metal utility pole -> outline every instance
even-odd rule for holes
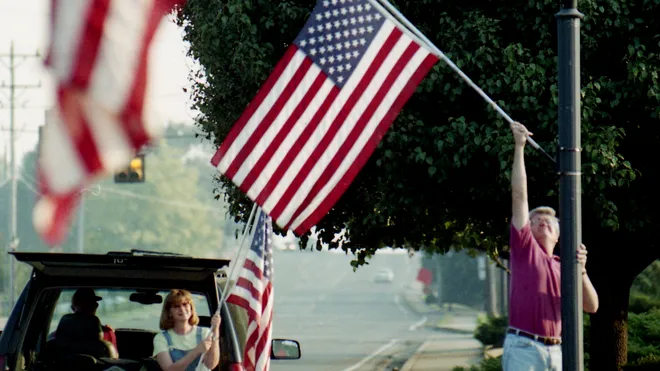
[[[0,57],[9,57],[9,64],[4,66],[8,67],[10,74],[10,82],[8,86],[3,80],[0,88],[9,88],[10,133],[10,150],[11,160],[10,165],[11,187],[10,206],[9,210],[10,214],[10,234],[7,252],[12,252],[17,250],[19,242],[17,234],[17,184],[18,176],[16,166],[16,156],[15,147],[16,135],[15,124],[16,88],[33,88],[40,87],[40,85],[17,85],[15,81],[15,71],[18,66],[17,61],[17,57],[23,60],[30,57],[38,57],[38,54],[24,55],[14,53],[13,40],[10,46],[10,53],[7,55],[0,55]],[[7,292],[9,295],[9,306],[13,307],[15,300],[15,289],[14,285],[15,271],[15,260],[9,256],[8,260],[9,264],[8,275],[9,275]]]
[[[85,222],[85,199],[86,197],[84,192],[81,192],[80,195],[79,209],[78,220],[78,253],[84,253],[84,238],[85,232],[84,234]]]
[[[581,133],[580,86],[580,23],[583,16],[577,9],[578,0],[563,0],[561,10],[556,15],[558,22],[558,44],[559,132],[560,204],[560,223],[562,334],[563,371],[584,371],[582,304],[582,277],[577,261],[577,249],[582,240],[581,229],[581,150],[580,137]]]

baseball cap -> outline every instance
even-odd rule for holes
[[[72,298],[72,303],[91,302],[96,302],[102,300],[102,298],[96,295],[94,290],[90,288],[79,288],[74,294]]]

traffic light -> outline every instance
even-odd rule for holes
[[[138,155],[132,159],[127,167],[119,172],[115,173],[114,178],[114,183],[143,183],[145,180],[145,159],[144,155]]]

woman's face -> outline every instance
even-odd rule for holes
[[[170,309],[170,314],[174,321],[175,322],[187,322],[192,315],[193,310],[190,302],[186,298],[180,302],[174,303]]]

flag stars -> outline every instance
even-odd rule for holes
[[[324,54],[326,50],[325,46],[321,46],[319,49],[319,51],[322,53],[320,54]]]
[[[364,46],[365,44],[366,46],[366,39],[362,38],[359,40],[360,45]]]
[[[335,32],[334,37],[335,35],[335,39],[340,39],[341,37],[341,33],[339,32]]]
[[[328,59],[328,60],[330,63],[334,63],[335,61],[335,57],[331,55]]]
[[[309,33],[312,34],[316,31],[315,30],[314,27],[309,27],[308,30]]]
[[[310,55],[315,56],[317,54],[317,50],[313,48],[310,50]]]
[[[332,13],[330,11],[326,11],[324,14],[324,15],[326,18],[330,18],[332,17]]]
[[[304,47],[307,45],[307,41],[306,40],[302,40],[300,43],[301,46]]]
[[[363,16],[359,16],[358,18],[358,22],[360,23],[364,23],[364,18]]]
[[[317,14],[315,18],[316,18],[317,21],[321,21],[323,18],[324,17],[320,14]]]
[[[337,79],[338,82],[341,83],[344,81],[344,77],[343,76],[339,76]]]
[[[329,52],[333,52],[335,49],[333,45],[329,45],[327,48],[327,49]]]
[[[344,30],[343,33],[344,37],[348,38],[350,35],[350,31],[348,30]]]
[[[358,31],[362,36],[366,31],[366,29],[364,27],[360,27],[358,30]]]
[[[333,74],[335,72],[335,68],[334,67],[330,67],[328,70],[330,74]]]
[[[335,43],[335,48],[336,50],[341,51],[343,47],[342,44],[343,43],[337,43],[336,45]]]
[[[340,13],[343,15],[346,15],[348,11],[347,10],[347,9],[343,7],[340,9]]]
[[[320,25],[317,25],[316,29],[318,30],[316,31],[322,32],[324,28],[323,29],[323,25],[319,24]]]
[[[325,65],[327,61],[325,57],[321,57],[323,58],[320,58],[319,62],[321,65]]]
[[[358,12],[362,12],[363,11],[363,7],[360,3],[356,8]]]
[[[372,29],[374,28],[370,25],[366,27],[366,29],[368,33],[372,33],[374,29]]]
[[[364,6],[364,8],[367,12],[368,11],[373,7],[368,3],[367,2]]]
[[[332,25],[329,21],[328,23],[325,23],[325,27],[327,31],[328,30],[332,29]]]
[[[349,6],[349,12],[352,14],[354,14],[356,10],[355,6]]]
[[[335,9],[334,8],[332,12],[333,16],[337,17],[339,14],[339,10]]]
[[[329,1],[323,1],[323,6],[325,7],[329,7],[330,3]]]
[[[314,45],[316,42],[317,41],[313,38],[310,38],[309,40],[309,44]]]
[[[357,21],[355,17],[351,17],[350,19],[350,23],[353,25],[355,25]]]
[[[340,21],[335,21],[334,23],[334,27],[337,28],[339,28],[341,25]]]

